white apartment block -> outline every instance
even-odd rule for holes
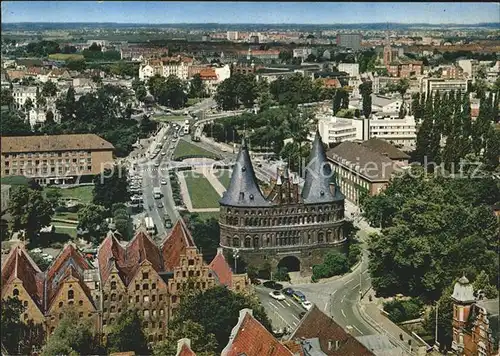
[[[25,103],[28,98],[30,98],[33,104],[33,106],[36,106],[36,97],[37,87],[35,86],[28,86],[16,85],[13,87],[13,91],[12,95],[14,99],[17,108],[21,108]]]
[[[180,62],[172,62],[164,63],[162,68],[163,72],[162,75],[165,77],[169,77],[167,76],[173,75],[177,77],[182,80],[187,80],[188,78],[188,69],[189,65],[182,61],[178,61]]]
[[[441,93],[448,92],[452,90],[456,92],[456,91],[460,91],[464,93],[468,90],[469,81],[465,79],[454,79],[432,78],[423,78],[421,86],[421,92],[428,94],[437,91]]]
[[[338,66],[338,70],[342,72],[345,72],[349,74],[349,76],[354,77],[358,77],[359,75],[359,63],[340,63]]]
[[[396,145],[400,145],[406,150],[414,149],[416,142],[416,124],[413,116],[407,116],[402,119],[398,118],[397,114],[376,114],[369,120],[363,118],[359,119],[348,119],[325,115],[318,117],[318,129],[325,143],[337,143],[346,141],[365,140],[372,138],[380,138]]]
[[[227,40],[230,41],[237,41],[239,39],[238,34],[239,36],[238,31],[227,31]]]
[[[293,49],[293,58],[306,58],[313,53],[311,48],[295,48],[297,49]]]
[[[464,72],[464,74],[466,74],[468,78],[475,78],[476,76],[479,63],[477,60],[469,59],[465,59],[461,60],[458,60],[457,65],[462,68]]]

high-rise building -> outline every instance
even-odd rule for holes
[[[354,50],[358,50],[361,49],[361,45],[362,35],[357,33],[342,33],[337,35],[337,45],[338,47],[349,48]]]

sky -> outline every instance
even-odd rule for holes
[[[117,1],[1,1],[2,23],[21,22],[99,22],[164,24],[171,23],[261,23],[265,24],[280,23],[315,24],[381,23],[386,22],[411,23],[447,23],[470,24],[484,22],[500,22],[500,3],[448,2],[444,3],[376,2],[260,2],[189,2]]]

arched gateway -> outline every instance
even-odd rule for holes
[[[279,268],[284,267],[286,268],[288,272],[296,272],[300,271],[300,261],[297,257],[293,256],[286,256],[280,260],[277,266],[279,270]]]

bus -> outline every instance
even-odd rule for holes
[[[150,234],[152,235],[156,234],[156,227],[153,221],[152,217],[145,217],[144,219],[146,227],[146,231]]]

